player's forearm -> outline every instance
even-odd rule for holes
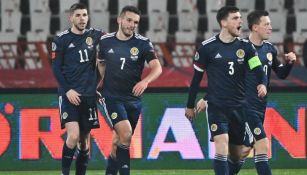
[[[162,72],[162,68],[158,60],[154,60],[153,59],[154,63],[150,63],[150,66],[151,70],[149,74],[144,78],[143,79],[142,81],[144,81],[148,83],[148,84],[155,80],[156,79],[160,76]]]
[[[105,72],[106,67],[105,63],[100,63],[102,62],[98,63],[97,67],[98,65],[98,70],[100,75],[100,79],[103,80]]]
[[[283,79],[285,79],[289,74],[292,68],[292,65],[294,64],[287,64],[285,65],[276,67],[276,69],[274,69],[275,72],[278,77],[278,78]]]
[[[255,73],[258,84],[262,84],[266,86],[267,86],[268,82],[267,76],[266,75],[264,71],[263,70],[262,66],[258,66],[256,67],[251,71],[255,71],[253,72]]]
[[[54,62],[53,60],[52,67],[53,73],[57,81],[61,88],[64,88],[62,89],[66,92],[65,93],[70,90],[70,88],[61,71],[61,67],[59,61],[55,60]]]
[[[189,91],[188,99],[187,104],[187,108],[194,108],[195,102],[196,97],[199,90],[200,83],[202,79],[203,75],[203,72],[200,72],[196,70],[194,70],[194,72],[193,79],[192,79]]]

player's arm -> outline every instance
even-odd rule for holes
[[[201,80],[202,80],[203,75],[204,71],[200,71],[199,69],[195,68],[195,64],[194,66],[194,73],[190,86],[188,95],[187,106],[185,113],[185,115],[188,119],[193,120],[195,116],[195,112],[194,109],[196,97],[199,90]]]
[[[62,73],[61,68],[62,70],[62,65],[64,60],[62,51],[61,51],[62,49],[58,47],[61,47],[59,43],[55,41],[52,43],[52,67],[53,73],[57,81],[60,86],[60,87],[64,89],[65,93],[70,90],[70,89],[69,85]]]
[[[146,89],[149,83],[150,83],[159,77],[162,72],[162,68],[158,58],[156,54],[155,53],[152,43],[148,40],[144,46],[144,51],[142,55],[142,58],[144,58],[148,64],[150,69],[150,73],[134,86],[132,92],[135,96],[139,96],[143,94],[143,93]]]
[[[69,84],[68,83],[62,73],[62,66],[64,59],[64,58],[61,46],[58,42],[53,42],[52,54],[52,67],[53,73],[57,81],[61,88],[63,88],[64,92],[65,92],[68,99],[71,103],[75,105],[79,105],[81,101],[79,97],[81,94],[70,88]]]
[[[254,46],[250,43],[246,46],[248,46],[249,53],[247,59],[248,69],[249,67],[250,71],[254,72],[258,86],[257,87],[258,95],[259,97],[263,97],[267,94],[267,90],[266,85],[268,84],[268,80],[266,75],[264,71],[263,70],[262,64],[259,57],[258,58],[258,54]]]
[[[199,90],[201,80],[202,80],[204,72],[204,60],[200,59],[199,51],[195,53],[193,68],[194,66],[194,72],[192,80],[190,86],[188,94],[187,106],[186,108],[185,115],[189,120],[193,120],[195,116],[195,111],[194,109],[196,97]],[[199,108],[199,105],[196,107]]]
[[[106,66],[105,62],[99,59],[98,58],[97,65],[98,70],[100,77],[99,82],[102,82],[104,78]],[[99,83],[98,84],[99,86]]]
[[[149,83],[150,83],[159,77],[162,72],[162,68],[160,63],[158,59],[153,55],[155,58],[151,60],[150,60],[148,64],[150,69],[150,73],[139,82],[133,87],[133,91],[132,91],[135,96],[139,96],[143,94],[143,93],[146,89],[147,88]]]
[[[293,64],[296,60],[296,55],[292,52],[285,54],[285,58],[286,64],[282,64],[277,58],[276,54],[272,54],[274,55],[273,60],[272,68],[276,74],[280,79],[285,79],[289,74],[292,68]]]
[[[267,81],[267,77],[264,71],[260,60],[258,56],[256,55],[254,56],[248,60],[248,63],[249,69],[255,73],[258,85],[257,88],[258,92],[258,96],[261,97],[262,97],[266,96],[267,92],[267,87],[266,89]]]

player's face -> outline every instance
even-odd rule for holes
[[[230,35],[234,36],[232,37],[237,37],[239,36],[241,32],[242,22],[243,22],[242,19],[240,12],[236,12],[234,13],[229,13],[228,17],[224,20],[222,20],[222,27],[227,29]]]
[[[87,10],[85,9],[78,9],[74,11],[74,13],[70,16],[70,20],[73,28],[76,29],[81,32],[84,31],[87,25],[89,17],[88,16]]]
[[[127,11],[125,14],[126,15],[121,16],[118,18],[119,30],[127,37],[131,37],[133,34],[135,30],[138,26],[140,20],[140,16],[139,15],[132,12]]]
[[[259,24],[256,24],[255,27],[256,32],[258,33],[260,38],[263,40],[268,40],[270,35],[271,35],[272,31],[272,28],[270,18],[267,16],[262,16],[260,19],[260,20]]]

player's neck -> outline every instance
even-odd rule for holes
[[[116,38],[122,41],[126,41],[133,37],[133,35],[132,35],[128,37],[121,31],[119,29],[116,34]]]
[[[261,46],[263,44],[263,40],[255,34],[254,33],[250,33],[249,38],[249,39],[251,42],[252,43],[257,46]]]
[[[223,30],[222,29],[219,35],[219,39],[223,42],[226,43],[230,43],[236,39],[236,37],[232,36],[230,33]]]
[[[85,31],[85,29],[81,31],[74,27],[72,27],[71,30],[71,32],[78,35],[82,35]]]

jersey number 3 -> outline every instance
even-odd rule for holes
[[[234,69],[233,65],[234,67],[234,62],[228,62],[229,68],[228,74],[229,73],[231,75],[235,74],[234,73]]]

